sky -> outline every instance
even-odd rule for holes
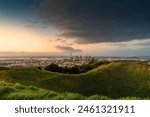
[[[150,0],[1,0],[0,3],[0,55],[13,55],[17,54],[22,55],[26,55],[25,53],[44,55],[44,53],[47,55],[69,55],[71,52],[75,55],[81,55],[104,56],[150,56],[150,6],[149,8]]]

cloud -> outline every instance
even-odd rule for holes
[[[67,40],[65,40],[62,38],[58,38],[55,40],[66,44],[67,44]]]
[[[28,22],[27,20],[26,27],[33,28],[37,26],[38,24],[38,22],[31,20],[29,20]]]
[[[134,40],[126,42],[113,43],[113,45],[117,46],[119,48],[131,48],[136,49],[141,48],[145,49],[143,48],[147,49],[148,47],[150,50],[150,39],[146,39],[142,40]]]
[[[91,43],[114,42],[123,42],[132,40],[136,39],[140,40],[145,39],[150,37],[150,6],[149,8],[150,1],[146,0],[44,0],[44,2],[39,9],[39,14],[41,14],[41,20],[47,24],[51,24],[53,25],[60,30],[60,34],[57,36],[70,39],[74,39],[76,43],[83,44]]]
[[[76,49],[72,47],[68,46],[58,46],[60,45],[56,46],[56,48],[62,51],[67,52],[82,52],[82,50],[80,49]]]
[[[62,40],[63,44],[64,43],[68,42],[66,40]]]
[[[57,38],[56,41],[62,41],[62,38]]]

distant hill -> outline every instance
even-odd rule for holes
[[[20,69],[4,70],[0,71],[0,80],[4,81],[8,83],[19,83],[23,85],[30,86],[30,85],[41,88],[46,90],[50,90],[61,93],[69,92],[70,93],[77,93],[83,96],[101,95],[109,97],[115,99],[126,97],[150,98],[150,66],[147,64],[143,62],[131,62],[124,61],[120,62],[113,62],[109,64],[103,65],[86,73],[75,75],[66,74],[50,72],[42,71],[33,68],[29,69],[23,69],[25,68]]]

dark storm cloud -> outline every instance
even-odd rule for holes
[[[25,21],[31,19],[29,20],[33,20],[35,16],[33,15],[35,14],[31,13],[33,8],[40,6],[41,1],[44,1],[42,0],[0,0],[0,16],[1,18],[5,18],[9,20],[13,20],[17,22],[20,21]],[[35,24],[31,23],[33,24],[27,24],[27,27],[31,27]]]
[[[135,39],[142,39],[149,38],[150,36],[150,1],[148,0],[44,0],[43,4],[40,8],[41,20],[47,24],[52,24],[58,28],[62,32],[57,36],[61,37],[70,38],[75,38],[75,42],[80,43],[86,43],[109,42],[118,42],[129,41]]]
[[[82,50],[80,49],[76,49],[72,47],[68,46],[58,46],[60,45],[56,46],[56,48],[62,51],[69,52],[82,52]]]

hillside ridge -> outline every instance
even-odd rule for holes
[[[87,96],[98,94],[99,95],[103,95],[114,98],[118,98],[130,96],[135,97],[150,97],[150,66],[144,63],[138,62],[112,62],[112,63],[104,65],[92,70],[85,73],[75,75],[58,73],[53,72],[41,71],[40,70],[31,68],[32,69],[14,69],[10,70],[0,71],[0,80],[7,82],[14,83],[18,83],[29,86],[30,85],[49,90],[51,90],[62,93],[65,92],[78,93],[82,95]]]

